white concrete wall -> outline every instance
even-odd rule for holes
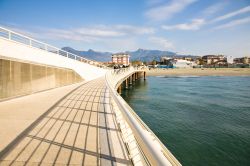
[[[1,56],[18,59],[24,61],[32,62],[37,63],[55,66],[58,67],[68,68],[73,70],[79,74],[83,79],[87,80],[91,80],[101,76],[105,76],[106,70],[95,66],[78,61],[69,58],[56,54],[52,53],[36,48],[31,47],[27,45],[6,39],[0,37],[0,56]]]

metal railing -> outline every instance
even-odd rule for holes
[[[49,52],[53,53],[75,60],[102,68],[106,68],[107,67],[103,65],[96,61],[87,59],[69,52],[65,51],[61,49],[40,41],[33,39],[29,37],[15,32],[5,28],[1,27],[0,28],[0,37],[13,41],[26,45],[27,45],[31,47],[36,48]]]
[[[122,113],[122,114],[126,121],[129,125],[132,130],[134,135],[136,139],[142,154],[150,164],[151,165],[173,165],[178,166],[182,165],[179,162],[165,146],[158,138],[140,118],[127,103],[117,92],[116,90],[119,85],[127,78],[134,73],[143,71],[139,68],[135,69],[132,67],[130,68],[121,69],[118,71],[108,71],[106,74],[106,83],[111,93],[111,95],[113,99],[116,103]]]

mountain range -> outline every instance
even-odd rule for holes
[[[198,56],[186,55],[177,55],[176,53],[169,51],[153,50],[141,49],[137,49],[139,50],[131,51],[126,51],[125,53],[129,54],[131,56],[130,59],[132,61],[136,60],[145,61],[150,61],[154,60],[159,61],[162,56],[166,56],[170,57],[177,56],[196,57]],[[76,50],[70,47],[64,47],[61,49],[85,58],[103,62],[106,62],[111,61],[111,55],[114,53],[108,52],[100,52],[90,49],[87,51],[82,51]]]

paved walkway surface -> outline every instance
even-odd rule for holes
[[[0,102],[0,152],[9,144],[15,139],[27,128],[33,123],[49,109],[59,101],[66,95],[71,92],[78,87],[83,84],[83,82],[75,84],[66,86],[40,92],[4,101]]]
[[[89,82],[81,86],[72,92],[53,107],[47,113],[43,118],[37,121],[36,125],[23,135],[18,142],[11,147],[8,152],[0,157],[0,165],[106,165],[131,165],[124,143],[122,140],[121,135],[116,123],[115,116],[110,103],[110,97],[108,89],[106,87],[104,78],[100,78]]]

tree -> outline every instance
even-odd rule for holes
[[[156,65],[157,64],[156,60],[153,60],[152,63],[152,65]]]
[[[133,66],[138,66],[142,65],[142,62],[138,60],[135,60],[131,62]]]

